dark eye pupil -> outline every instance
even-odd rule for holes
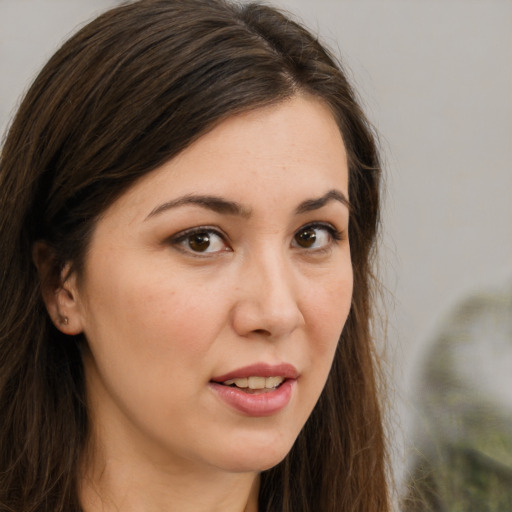
[[[295,238],[298,244],[302,247],[307,248],[311,247],[315,243],[316,239],[316,231],[312,228],[308,228],[298,233]]]
[[[190,248],[195,251],[202,252],[209,248],[210,242],[210,236],[206,233],[198,233],[190,236],[189,243]]]

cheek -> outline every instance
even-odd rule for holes
[[[340,335],[349,313],[351,305],[353,288],[353,279],[351,265],[342,273],[332,274],[334,277],[324,282],[322,286],[317,287],[308,295],[308,311],[309,323],[315,330],[325,333],[319,339],[325,339],[329,344],[333,337],[337,339]]]
[[[193,286],[178,275],[156,266],[143,272],[133,270],[133,264],[125,263],[121,265],[112,259],[110,264],[96,265],[95,274],[90,276],[88,283],[88,295],[91,299],[87,302],[86,335],[96,356],[112,359],[122,353],[125,363],[131,366],[152,366],[156,372],[174,360],[192,360],[207,349],[222,317],[219,297],[212,298],[205,287]]]
[[[114,263],[110,265],[97,266],[88,281],[87,328],[85,333],[90,347],[89,375],[93,378],[89,393],[102,397],[105,404],[113,403],[145,431],[163,432],[173,417],[185,417],[190,409],[190,397],[195,396],[211,378],[208,357],[220,328],[222,302],[213,300],[203,288],[192,287],[177,276],[156,267],[144,273],[130,273],[132,265]],[[153,427],[145,419],[150,417]]]
[[[310,367],[312,371],[312,378],[317,382],[316,392],[319,393],[328,376],[340,336],[350,311],[353,287],[352,266],[346,266],[345,272],[336,274],[336,278],[326,281],[323,286],[317,287],[314,292],[309,295],[308,317],[307,322],[310,358]]]

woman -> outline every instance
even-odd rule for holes
[[[0,183],[1,227],[0,436],[0,509],[20,511],[120,510],[295,511],[388,510],[384,445],[369,327],[371,308],[371,264],[379,212],[379,162],[373,135],[339,66],[310,33],[272,8],[259,5],[240,6],[219,0],[142,0],[110,10],[77,33],[53,56],[26,95],[2,149]]]

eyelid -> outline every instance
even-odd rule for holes
[[[298,244],[294,245],[295,248],[309,252],[320,252],[328,250],[332,247],[333,244],[336,244],[340,241],[346,239],[346,231],[340,230],[334,225],[329,222],[319,221],[315,221],[306,224],[302,226],[294,232],[292,240],[292,245],[294,239],[297,234],[304,230],[311,229],[322,229],[328,232],[331,239],[327,245],[319,247],[302,247]]]
[[[206,226],[197,226],[185,229],[167,238],[166,243],[172,245],[175,249],[194,257],[202,258],[211,257],[225,252],[232,251],[231,244],[229,236],[217,227],[205,225]],[[340,230],[333,224],[329,222],[319,221],[315,221],[304,224],[294,232],[292,239],[292,246],[296,249],[303,250],[309,252],[320,252],[328,250],[333,245],[346,238],[346,230]],[[210,251],[195,251],[182,245],[187,239],[195,234],[200,234],[207,233],[212,234],[221,239],[225,246],[224,250]],[[298,244],[293,242],[296,235],[305,229],[320,229],[326,231],[331,239],[328,243],[320,247],[312,247],[310,248],[302,247]]]
[[[297,231],[296,229],[295,233],[301,232],[299,231],[309,228],[315,228],[324,229],[331,233],[336,240],[342,239],[343,235],[343,230],[339,230],[335,225],[329,222],[321,221],[315,221],[302,225]]]
[[[211,257],[211,256],[232,250],[230,244],[229,237],[221,230],[217,227],[209,226],[195,226],[197,227],[188,228],[177,233],[167,238],[166,242],[178,250],[194,257]],[[222,251],[202,252],[194,251],[179,245],[189,237],[195,234],[199,234],[201,233],[206,233],[213,234],[222,240],[226,248],[227,249]]]

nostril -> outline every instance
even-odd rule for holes
[[[255,329],[253,332],[253,333],[265,336],[270,336],[271,334],[268,330],[262,329]]]

